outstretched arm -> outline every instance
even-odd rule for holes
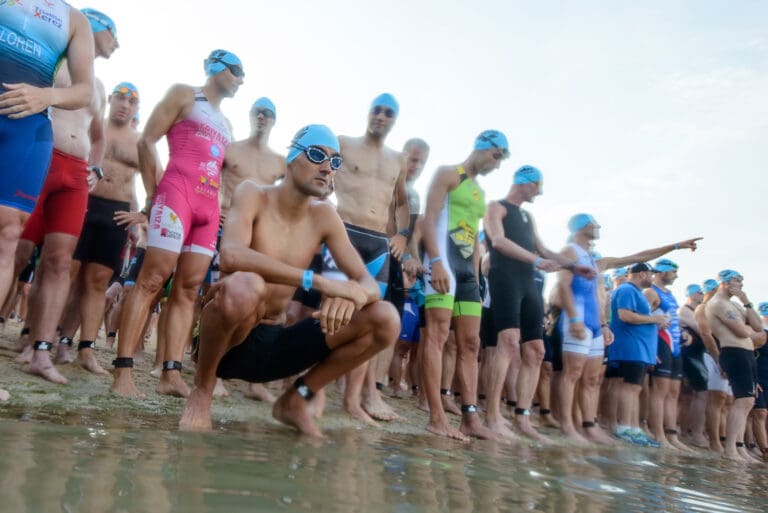
[[[638,262],[646,262],[662,256],[672,251],[680,249],[689,249],[694,252],[697,248],[697,241],[702,240],[701,236],[656,248],[647,249],[634,254],[621,257],[604,257],[599,260],[598,264],[600,271],[622,267]]]

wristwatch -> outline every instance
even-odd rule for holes
[[[743,304],[743,307],[747,309],[752,309],[753,307],[753,303],[749,302],[750,303]]]
[[[99,166],[89,166],[89,171],[91,171],[95,173],[99,180],[100,180],[104,178],[104,174],[103,169]]]

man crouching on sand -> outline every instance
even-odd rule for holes
[[[180,429],[203,430],[211,428],[210,406],[217,377],[255,382],[267,382],[293,375],[315,365],[279,398],[272,410],[277,421],[296,427],[303,434],[322,436],[307,407],[307,401],[328,383],[395,343],[399,332],[399,316],[392,305],[380,300],[379,288],[348,239],[343,223],[331,203],[317,200],[325,194],[341,164],[338,139],[326,126],[309,124],[294,136],[286,158],[287,172],[281,185],[261,187],[247,180],[236,189],[221,241],[221,271],[231,274],[212,287],[209,301],[202,312],[200,345],[194,389],[188,399],[180,421]],[[297,286],[318,291],[324,296],[319,310],[308,319],[285,328],[285,310]],[[329,281],[307,269],[317,248],[322,242],[350,281]]]

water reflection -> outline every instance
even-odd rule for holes
[[[293,432],[271,424],[231,423],[223,430],[205,434],[178,433],[172,429],[176,419],[165,416],[143,416],[126,412],[110,412],[109,417],[92,412],[17,413],[6,408],[0,412],[0,496],[4,512],[158,512],[323,511],[346,512],[485,512],[527,511],[559,513],[659,512],[663,511],[708,512],[765,511],[767,472],[761,466],[733,467],[713,457],[671,455],[658,451],[622,448],[601,450],[481,443],[466,446],[443,440],[369,430],[346,429],[330,430],[328,439],[318,443],[298,439]]]

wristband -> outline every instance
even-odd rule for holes
[[[609,328],[609,324],[607,323],[603,323],[602,325],[601,323],[601,328]]]
[[[543,260],[543,258],[539,256],[534,260],[532,266],[533,264],[533,266],[535,270],[538,266]]]
[[[302,278],[302,285],[303,289],[307,291],[311,290],[313,282],[314,271],[308,269],[304,270]]]
[[[431,258],[429,261],[430,264],[434,264],[442,260],[443,259],[439,256],[438,256]]]
[[[98,179],[100,180],[104,178],[104,174],[103,169],[99,166],[94,166],[96,165],[92,166],[89,166],[89,170],[95,173]]]
[[[750,302],[742,305],[746,309],[752,309],[753,307],[753,303]]]
[[[563,268],[572,272],[576,264],[576,262],[573,262],[566,264]]]
[[[398,231],[397,234],[400,235],[404,236],[407,239],[411,237],[412,233],[412,231],[406,228]]]
[[[680,248],[679,243],[674,243],[673,248],[674,246],[674,250],[679,250]]]
[[[573,317],[569,318],[569,324],[574,324],[578,322],[582,322],[582,318],[580,317]]]
[[[409,253],[405,253],[401,258],[401,262],[404,262],[412,257],[413,256]]]

